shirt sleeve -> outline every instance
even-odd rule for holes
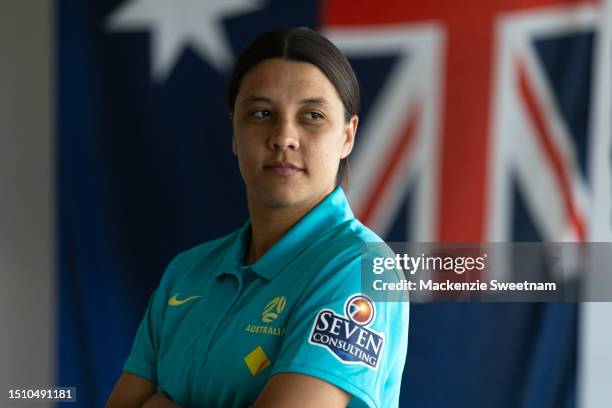
[[[131,352],[126,361],[123,368],[123,372],[128,372],[153,381],[157,382],[157,375],[156,371],[160,334],[160,324],[158,320],[161,314],[157,313],[159,302],[159,289],[153,292],[149,300],[148,306],[142,319],[136,334],[132,347]]]
[[[355,257],[343,265],[325,273],[323,278],[312,282],[293,311],[287,327],[287,332],[277,360],[273,368],[272,375],[283,372],[301,373],[322,379],[348,392],[353,396],[349,407],[390,407],[397,406],[402,373],[406,357],[408,330],[409,306],[407,302],[374,302],[361,291],[361,266],[360,257]]]

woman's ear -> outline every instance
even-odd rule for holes
[[[350,120],[346,124],[344,130],[344,137],[342,150],[341,155],[341,159],[346,158],[350,154],[352,150],[354,145],[354,141],[358,125],[359,120],[357,115],[353,115]]]

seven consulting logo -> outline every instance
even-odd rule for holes
[[[383,350],[384,340],[384,333],[379,333],[367,327],[375,320],[375,308],[373,303],[366,295],[356,294],[348,298],[344,306],[344,315],[340,315],[329,309],[323,309],[316,316],[309,339],[309,343],[328,349],[334,356],[344,363],[349,364],[361,364],[375,370]]]
[[[374,318],[374,307],[372,302],[364,296],[358,295],[350,298],[345,307],[345,311],[347,316],[356,323],[362,325],[368,325]]]

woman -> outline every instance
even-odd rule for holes
[[[107,407],[137,406],[156,407],[188,406],[193,407],[343,407],[347,406],[392,407],[398,404],[400,382],[407,348],[408,304],[375,302],[360,293],[361,244],[382,240],[354,218],[339,183],[358,128],[359,85],[347,60],[331,42],[308,28],[275,30],[260,37],[241,54],[232,74],[227,92],[233,129],[232,144],[246,188],[250,220],[235,233],[186,251],[172,261],[153,294],[121,376],[108,400]]]

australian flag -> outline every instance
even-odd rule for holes
[[[355,69],[363,90],[360,126],[350,162],[349,198],[356,216],[389,241],[481,242],[486,241],[584,241],[590,238],[593,190],[590,164],[596,148],[593,121],[594,66],[601,4],[593,1],[564,0],[418,1],[141,0],[57,1],[57,144],[59,312],[58,341],[58,386],[77,386],[79,407],[101,407],[117,380],[150,295],[169,261],[179,252],[238,228],[248,219],[244,188],[231,147],[231,128],[223,92],[233,63],[240,50],[260,34],[278,26],[308,26],[322,32],[343,51]],[[575,407],[577,351],[577,305],[563,304],[433,304],[412,307],[408,356],[401,394],[401,406],[437,407]]]

